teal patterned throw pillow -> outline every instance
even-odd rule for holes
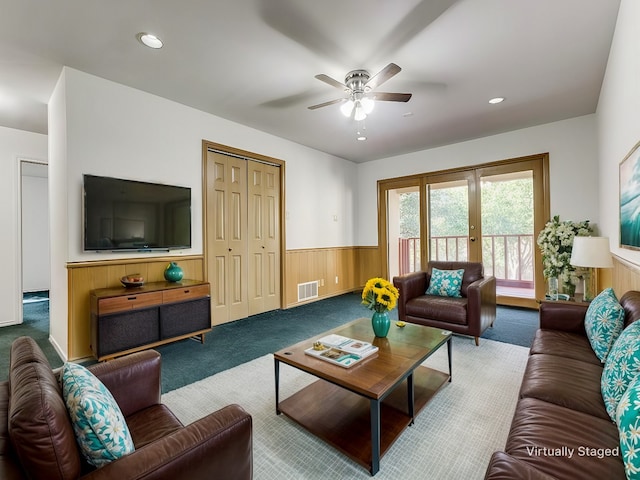
[[[462,284],[464,269],[454,270],[441,270],[434,268],[432,268],[430,283],[426,292],[427,295],[432,295],[452,297],[462,297],[460,292]]]
[[[611,349],[606,359],[601,379],[601,390],[607,412],[615,422],[617,406],[630,383],[640,371],[640,322],[636,321],[623,330]]]
[[[585,330],[593,350],[600,360],[604,363],[611,347],[623,329],[625,312],[611,288],[607,288],[596,297],[589,306],[585,318]]]
[[[72,363],[64,363],[61,374],[63,394],[66,406],[69,412],[78,444],[83,455],[92,466],[100,467],[134,451],[134,445],[123,415],[114,398],[102,382],[83,366]]]
[[[640,374],[631,383],[626,391],[621,398],[616,411],[616,421],[618,428],[620,443],[620,451],[625,469],[626,478],[636,480],[640,479],[640,455],[637,454],[640,449],[640,435],[637,434],[640,430]]]

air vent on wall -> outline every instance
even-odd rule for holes
[[[298,302],[311,299],[318,297],[318,281],[309,282],[303,283],[298,284]]]

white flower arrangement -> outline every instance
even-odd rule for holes
[[[570,264],[573,242],[575,236],[588,236],[593,233],[593,229],[589,224],[589,219],[581,222],[561,221],[557,215],[548,222],[540,233],[537,239],[537,244],[541,250],[544,269],[543,273],[546,279],[557,277],[561,283],[565,285],[571,284],[575,287],[579,277],[576,273],[576,269]]]

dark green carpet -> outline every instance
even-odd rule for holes
[[[23,323],[19,325],[8,326],[0,328],[0,380],[3,381],[8,378],[10,344],[17,338],[21,336],[29,336],[35,339],[40,346],[47,357],[51,365],[55,368],[62,365],[62,361],[49,341],[49,301],[40,301],[36,302],[23,304]]]
[[[340,296],[285,310],[273,311],[215,327],[207,336],[204,345],[190,339],[156,348],[163,357],[163,393],[170,391],[277,350],[343,324],[355,318],[371,316],[371,311],[361,304],[359,294],[346,294]],[[26,335],[36,338],[54,367],[62,363],[48,340],[48,302],[25,304],[25,321],[23,325],[5,327],[0,330],[0,380],[5,380],[8,374],[9,345],[17,336]],[[530,347],[538,325],[538,311],[498,306],[497,318],[493,328],[486,331],[483,338]],[[397,309],[390,313],[393,320],[397,320]]]

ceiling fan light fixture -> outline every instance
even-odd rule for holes
[[[368,97],[364,97],[361,101],[361,104],[365,114],[367,115],[371,113],[373,111],[375,104],[374,100]]]
[[[342,113],[345,117],[350,117],[354,108],[355,104],[353,100],[350,99],[341,105],[340,109]]]
[[[163,47],[163,43],[158,37],[154,35],[149,33],[142,32],[138,33],[137,37],[140,42],[146,46],[153,49],[159,49]]]
[[[365,120],[367,116],[363,107],[360,102],[356,102],[354,112],[354,120],[357,121],[361,121]]]

